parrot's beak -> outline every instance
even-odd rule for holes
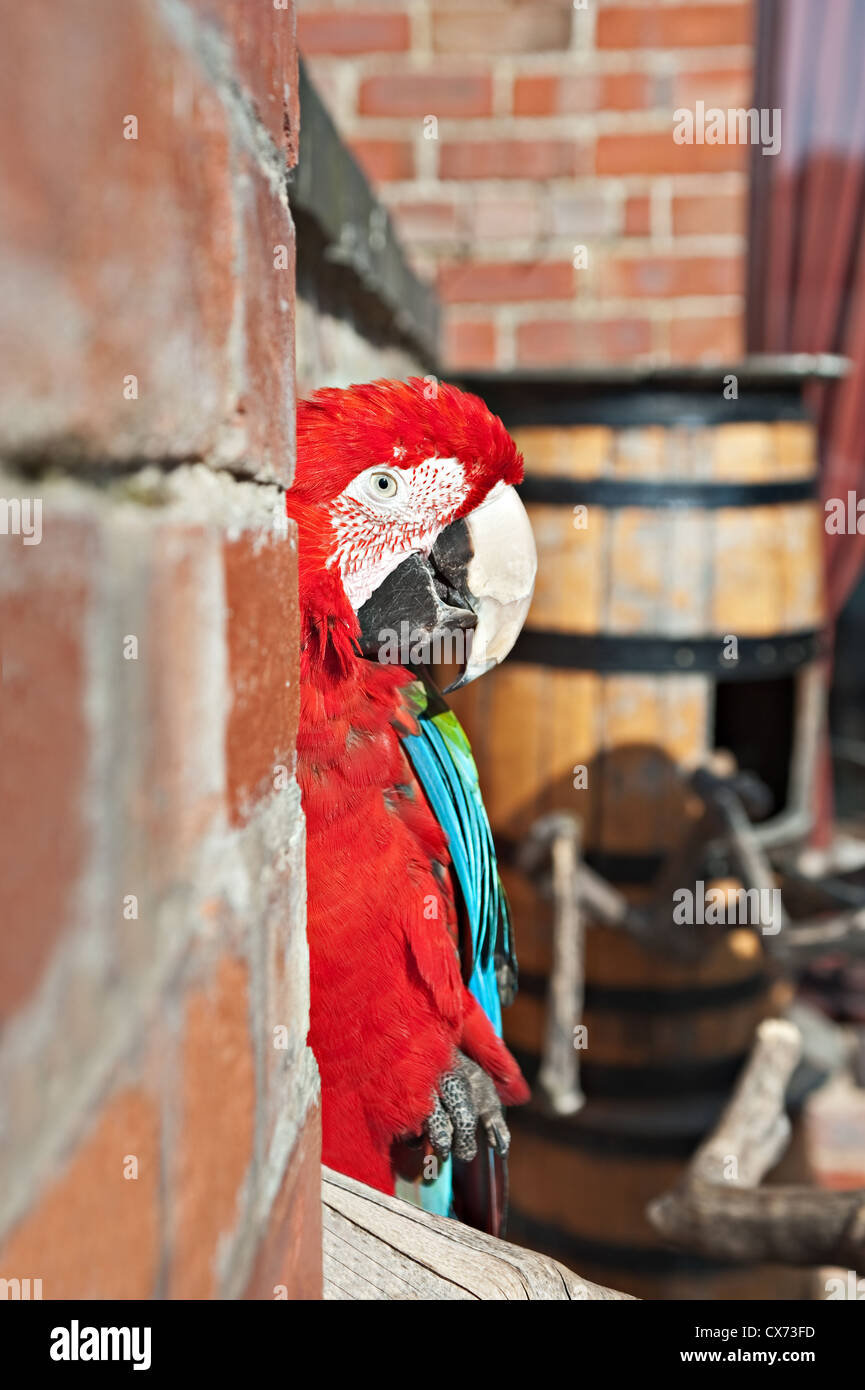
[[[473,512],[444,531],[431,552],[435,567],[457,588],[477,618],[468,646],[468,658],[459,677],[447,687],[447,692],[463,687],[501,662],[510,652],[524,624],[532,598],[537,568],[537,558],[533,532],[525,509],[515,489],[500,483]]]
[[[449,525],[438,537],[429,555],[412,554],[388,576],[358,611],[361,651],[382,661],[394,660],[404,666],[457,665],[462,672],[446,689],[458,689],[501,662],[513,646],[525,620],[532,597],[537,564],[534,540],[527,514],[514,488],[500,482],[473,512]],[[386,634],[399,634],[399,641],[390,645]]]

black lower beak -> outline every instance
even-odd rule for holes
[[[366,657],[417,667],[437,664],[440,657],[439,649],[444,643],[450,652],[455,634],[468,632],[476,626],[477,618],[467,592],[458,588],[460,537],[448,533],[457,532],[462,523],[456,522],[441,535],[429,558],[417,553],[412,554],[387,577],[358,611],[361,650]],[[456,653],[456,660],[465,659],[461,653]]]

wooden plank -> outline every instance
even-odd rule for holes
[[[662,426],[642,426],[620,430],[615,439],[611,473],[617,478],[638,479],[658,479],[664,477],[668,470],[667,450],[668,430]]]
[[[602,476],[607,470],[607,465],[613,449],[613,432],[608,426],[580,426],[572,427],[544,426],[522,426],[512,429],[512,436],[524,456],[526,476],[561,476],[583,478]]]
[[[783,630],[796,631],[821,626],[825,620],[822,556],[824,513],[816,502],[780,507],[779,524],[782,530],[785,552],[783,566],[784,602]]]
[[[738,422],[718,426],[715,432],[713,478],[719,482],[759,482],[773,479],[776,475],[776,442],[773,424],[764,422]]]
[[[410,1204],[384,1194],[323,1167],[324,1273],[326,1298],[397,1301],[421,1299],[545,1300],[566,1301],[577,1299],[593,1301],[625,1299],[629,1296],[583,1279],[553,1259],[482,1234],[458,1222],[429,1214]]]
[[[526,625],[529,629],[595,633],[601,629],[604,577],[604,553],[607,518],[604,508],[588,506],[585,515],[575,516],[570,507],[533,503],[527,509],[534,533],[539,563],[533,599]],[[586,525],[575,526],[575,520]]]

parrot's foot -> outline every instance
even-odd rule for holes
[[[502,1157],[507,1155],[510,1144],[510,1135],[494,1083],[483,1069],[459,1051],[453,1069],[440,1077],[432,1111],[425,1124],[425,1131],[436,1156],[444,1162],[451,1154],[459,1160],[470,1161],[477,1155],[477,1123],[482,1124],[491,1147]]]

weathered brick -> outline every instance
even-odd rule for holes
[[[515,79],[513,108],[516,115],[588,114],[598,110],[621,110],[642,109],[652,104],[655,84],[648,75],[640,73],[602,74],[580,72],[564,74],[528,74]]]
[[[189,457],[206,453],[218,444],[231,391],[229,343],[235,294],[235,226],[226,110],[202,71],[163,26],[160,9],[138,0],[119,7],[110,0],[72,0],[57,11],[48,28],[41,7],[25,5],[6,28],[0,56],[0,169],[7,194],[0,258],[5,327],[0,339],[0,373],[4,380],[0,438],[9,447],[27,448],[62,434],[98,458]],[[137,377],[138,399],[124,399],[124,378]],[[138,120],[138,139],[123,138],[127,115]]]
[[[298,15],[297,26],[298,43],[303,54],[351,55],[375,52],[399,52],[409,48],[410,32],[408,16],[401,12],[351,10],[343,11],[302,12]]]
[[[358,110],[362,115],[379,116],[424,116],[431,113],[439,118],[487,116],[492,113],[492,80],[489,74],[473,75],[393,73],[366,78],[361,84],[358,99]]]
[[[600,89],[600,79],[597,74],[587,73],[560,75],[532,73],[516,77],[513,92],[513,110],[516,115],[540,116],[567,113],[587,113],[597,109]]]
[[[536,180],[572,176],[589,171],[591,163],[591,148],[574,140],[553,139],[502,139],[496,140],[441,141],[439,172],[441,179],[474,179],[519,178]]]
[[[570,262],[537,261],[529,263],[517,262],[482,263],[462,264],[442,267],[437,286],[444,302],[508,302],[526,300],[570,298],[574,287],[574,269]]]
[[[248,164],[243,182],[243,224],[244,270],[242,284],[243,322],[243,363],[236,396],[232,424],[238,436],[237,467],[264,479],[273,479],[289,487],[293,476],[295,438],[294,405],[294,326],[295,236],[291,216],[282,198],[276,195],[261,172]]]
[[[232,46],[232,63],[241,87],[249,96],[259,118],[277,144],[285,148],[288,165],[296,163],[299,126],[298,106],[297,57],[295,38],[295,8],[293,0],[286,0],[278,6],[270,4],[249,5],[246,0],[193,0],[196,6],[205,18],[215,21]]]
[[[249,1299],[271,1300],[278,1298],[313,1300],[321,1298],[322,1273],[320,1113],[316,1107],[309,1115],[287,1164],[280,1189],[270,1214],[267,1231],[257,1253],[254,1267],[244,1296]]]
[[[256,1085],[253,1043],[251,1039],[247,966],[242,961],[225,955],[219,962],[212,981],[189,995],[186,1007],[180,1110],[180,1137],[172,1174],[174,1253],[168,1291],[171,1298],[189,1299],[214,1297],[219,1287],[217,1262],[221,1243],[233,1234],[240,1220],[243,1185],[252,1161]]]
[[[742,288],[743,266],[740,257],[678,256],[610,258],[603,269],[602,284],[604,293],[615,298],[649,297],[656,298],[715,295],[740,292]]]
[[[352,150],[372,183],[387,182],[411,179],[414,175],[414,149],[409,140],[358,138],[351,141]]]
[[[649,235],[651,222],[651,201],[648,195],[634,195],[626,198],[624,214],[624,231],[627,236],[636,236],[641,237]]]
[[[398,229],[404,238],[415,244],[445,241],[455,237],[457,229],[457,211],[454,203],[441,201],[400,201],[389,205]]]
[[[492,54],[529,52],[567,49],[570,39],[571,11],[563,6],[543,7],[534,5],[523,7],[509,6],[495,11],[471,9],[448,10],[440,7],[433,10],[433,46],[438,52]]]
[[[636,318],[622,318],[613,320],[579,321],[573,319],[557,320],[528,320],[518,325],[516,334],[517,360],[521,366],[555,366],[626,361],[648,354],[652,347],[652,327],[649,320]]]
[[[235,823],[245,819],[257,798],[273,793],[277,766],[292,771],[299,705],[299,674],[297,649],[290,639],[298,626],[296,548],[293,538],[247,530],[225,545],[225,576],[229,677],[231,700],[226,732],[227,784],[230,814]]]
[[[734,170],[743,170],[747,167],[749,148],[744,144],[677,144],[673,139],[673,127],[671,119],[670,130],[662,132],[650,131],[599,135],[597,139],[595,172],[600,175],[722,173]]]
[[[657,98],[656,83],[645,74],[641,73],[604,74],[601,84],[601,108],[605,110],[633,110],[646,108],[658,103]]]
[[[738,360],[742,354],[744,345],[744,320],[743,315],[713,314],[705,317],[674,317],[670,323],[669,350],[673,360],[684,361],[708,361],[729,362]]]
[[[704,194],[674,196],[672,203],[673,230],[676,235],[744,235],[746,230],[747,204],[747,194],[744,188],[737,192],[725,193],[708,192]]]
[[[30,994],[70,917],[75,888],[91,844],[84,803],[88,767],[87,644],[88,620],[99,560],[98,528],[87,520],[57,517],[43,500],[42,544],[25,546],[20,536],[0,536],[0,655],[2,686],[0,711],[0,798],[10,811],[0,841],[0,880],[3,886],[3,930],[0,934],[0,1018],[6,1018]],[[30,497],[41,490],[28,485],[22,491]],[[13,494],[6,478],[3,496]]]
[[[596,42],[599,49],[616,48],[685,48],[748,44],[752,39],[752,12],[750,3],[723,3],[719,4],[661,5],[612,5],[599,8],[597,19]]]
[[[186,876],[190,859],[204,834],[213,828],[223,809],[222,760],[215,736],[223,731],[222,704],[214,701],[214,683],[222,679],[222,588],[220,584],[220,539],[215,527],[156,516],[127,519],[113,531],[111,569],[115,605],[100,612],[97,619],[106,635],[107,677],[118,699],[116,716],[134,726],[134,737],[127,741],[122,767],[134,813],[122,845],[121,894],[138,893],[143,919],[152,922],[152,906]],[[123,645],[126,634],[138,639],[140,653],[135,660],[124,659]],[[111,804],[124,793],[113,779],[99,789]],[[153,934],[140,929],[132,934],[145,952]],[[125,545],[130,550],[128,563],[118,551]]]
[[[444,360],[452,367],[493,367],[496,360],[496,330],[493,320],[478,320],[458,319],[448,316],[445,326]]]
[[[541,204],[537,198],[527,197],[511,198],[476,196],[462,210],[462,226],[467,236],[478,241],[489,240],[535,238],[543,228]]]
[[[158,1279],[161,1231],[160,1122],[158,1106],[150,1094],[129,1087],[107,1102],[59,1175],[47,1182],[38,1203],[13,1229],[0,1250],[0,1278],[41,1278],[43,1299],[146,1299],[154,1296]],[[137,1160],[137,1176],[124,1176],[134,1171],[130,1159]]]
[[[702,100],[706,106],[717,106],[724,109],[750,105],[753,85],[753,70],[751,66],[742,65],[734,67],[689,70],[676,73],[672,78],[671,102],[675,107],[693,108],[698,100]]]
[[[554,192],[550,198],[547,230],[554,236],[572,236],[576,243],[583,243],[588,239],[609,236],[618,231],[618,214],[614,201],[606,195],[606,189],[596,192],[582,192],[575,194]]]

